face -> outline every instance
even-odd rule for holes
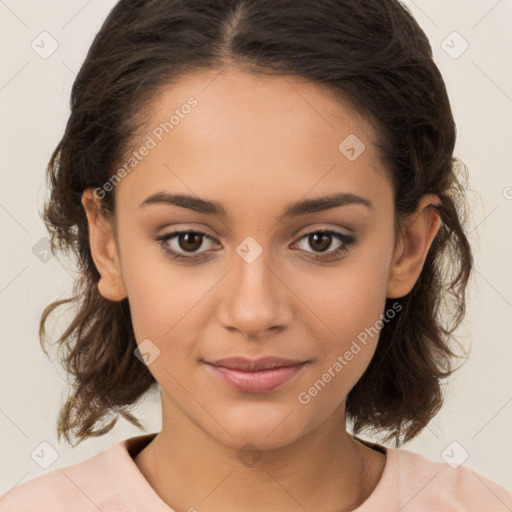
[[[345,397],[369,364],[376,347],[392,269],[395,259],[393,190],[373,143],[377,140],[371,126],[347,106],[317,86],[289,78],[256,76],[231,69],[220,74],[204,72],[189,75],[157,98],[147,132],[134,147],[150,148],[139,152],[137,164],[116,186],[116,224],[120,288],[128,296],[135,335],[142,352],[149,353],[148,366],[161,388],[165,422],[178,417],[226,445],[241,447],[248,442],[267,448],[288,445],[344,411]],[[268,391],[233,388],[208,364],[227,357],[259,359],[268,355],[305,363],[287,380]],[[318,199],[345,194],[345,201],[323,203]],[[190,196],[180,206],[165,195]],[[164,125],[175,111],[174,126]],[[198,198],[214,205],[197,204]],[[105,282],[109,271],[101,272]],[[291,208],[305,201],[306,206]]]

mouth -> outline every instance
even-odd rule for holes
[[[295,361],[281,358],[269,357],[253,361],[245,358],[238,357],[218,360],[212,363],[205,361],[207,367],[212,373],[216,377],[226,384],[232,389],[243,392],[250,393],[258,393],[267,392],[277,388],[287,382],[300,373],[310,361]]]

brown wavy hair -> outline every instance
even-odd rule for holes
[[[229,64],[250,73],[301,77],[334,92],[371,120],[378,134],[378,146],[394,187],[396,228],[401,231],[403,219],[417,208],[421,195],[434,192],[442,200],[437,209],[443,222],[430,248],[421,273],[411,292],[402,298],[387,299],[386,311],[394,300],[403,307],[394,320],[384,324],[373,360],[346,398],[347,415],[355,434],[367,430],[378,434],[385,442],[393,439],[397,447],[420,433],[441,407],[443,401],[442,380],[454,371],[453,333],[465,315],[465,292],[474,262],[464,228],[468,212],[465,193],[467,169],[453,154],[457,132],[443,79],[435,63],[429,41],[406,7],[396,0],[121,0],[115,4],[94,40],[73,85],[71,95],[71,111],[64,134],[48,162],[47,177],[50,194],[41,214],[51,237],[52,251],[72,254],[79,268],[71,297],[48,304],[41,317],[39,333],[43,350],[48,356],[45,324],[51,311],[66,304],[73,306],[73,318],[57,341],[62,364],[72,379],[73,390],[59,412],[57,432],[71,444],[109,432],[121,416],[141,429],[145,428],[130,410],[145,393],[158,387],[150,371],[134,355],[136,345],[127,298],[116,303],[103,298],[98,291],[99,276],[90,252],[87,219],[80,200],[85,187],[99,188],[108,181],[144,129],[152,100],[182,76],[197,70],[222,70]],[[102,213],[106,216],[113,214],[115,187],[102,198]]]

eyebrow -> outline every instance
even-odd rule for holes
[[[283,214],[282,218],[289,218],[296,217],[301,215],[314,213],[352,204],[361,205],[373,209],[374,205],[369,199],[350,193],[339,193],[331,195],[299,201],[288,206]],[[198,212],[225,218],[227,217],[227,212],[220,203],[182,194],[170,194],[166,192],[158,192],[145,199],[139,206],[139,208],[154,204],[167,204],[189,209]]]

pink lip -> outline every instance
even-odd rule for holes
[[[218,377],[233,389],[244,392],[253,393],[260,393],[270,391],[280,386],[291,379],[300,372],[306,363],[303,362],[277,367],[271,369],[253,370],[243,370],[223,367],[215,364],[207,363],[207,367],[210,368],[214,375]]]
[[[280,367],[295,366],[304,363],[305,361],[287,359],[273,356],[269,356],[253,360],[247,358],[242,356],[243,357],[232,357],[220,359],[212,362],[207,361],[208,363],[213,365],[236,370],[248,371],[252,371],[272,369]]]

